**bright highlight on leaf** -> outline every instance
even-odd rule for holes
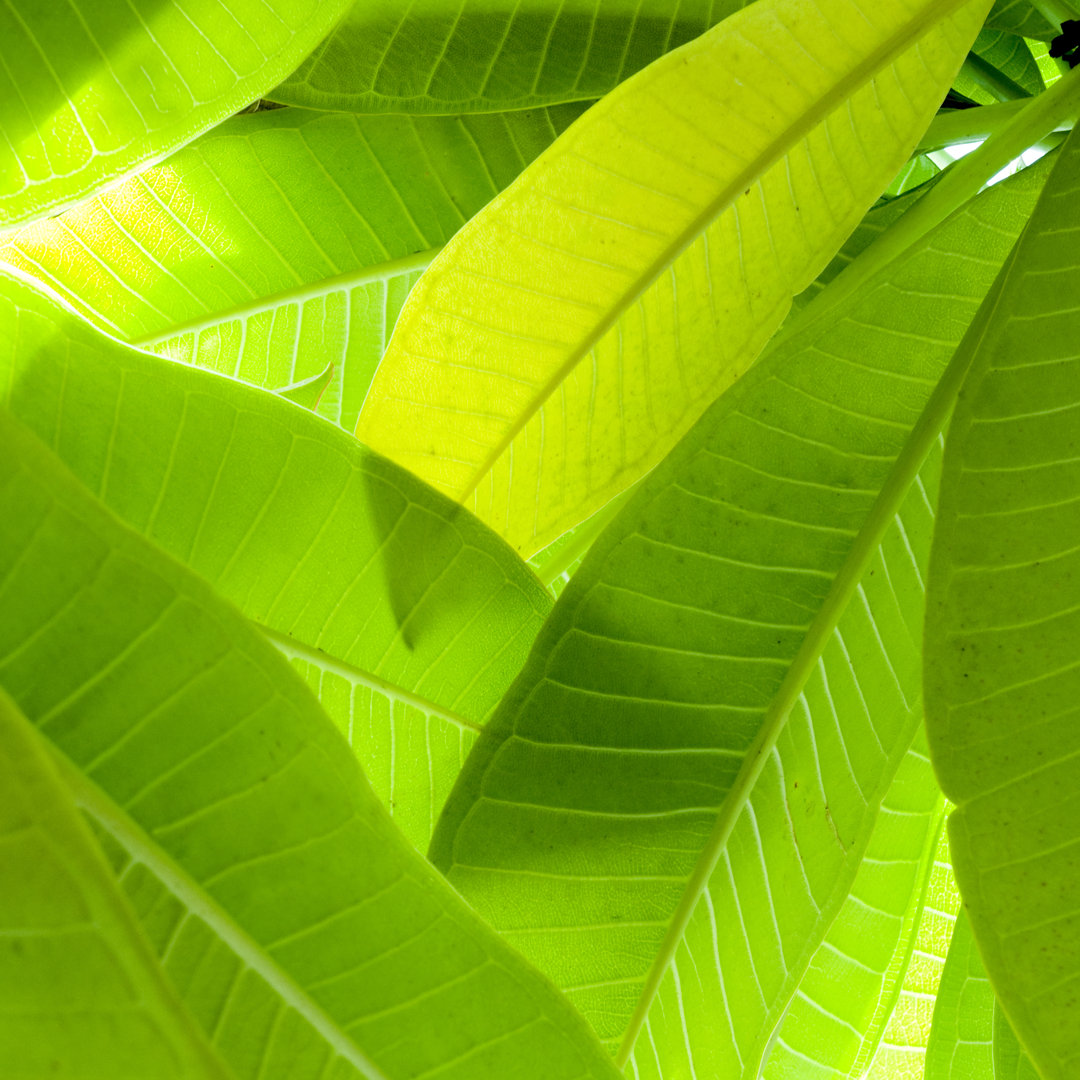
[[[468,117],[356,117],[281,109],[232,118],[161,164],[59,216],[33,222],[0,244],[0,258],[46,282],[100,328],[133,344],[273,390],[315,377],[333,362],[334,373],[318,404],[318,413],[352,432],[373,374],[407,293],[434,255],[463,223],[508,184],[581,110],[570,106],[531,113]]]
[[[348,0],[190,0],[182,4],[164,0],[5,0],[0,19],[0,233],[46,212],[58,210],[176,149],[258,97],[293,68],[348,7]]]
[[[527,557],[594,511],[658,463],[720,392],[744,372],[789,310],[791,299],[818,274],[906,158],[940,102],[986,11],[984,3],[760,0],[621,85],[568,130],[519,180],[465,227],[433,263],[407,302],[361,413],[357,436],[464,503]],[[788,72],[783,81],[768,76],[779,64]]]
[[[0,1080],[1076,1080],[1080,1073],[1080,584],[1080,143],[1074,0],[0,0]]]

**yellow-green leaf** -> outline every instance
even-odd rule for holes
[[[77,1080],[108,1076],[114,1080],[228,1080],[230,1074],[208,1045],[167,981],[97,845],[50,760],[46,744],[7,694],[0,688],[0,1043],[0,1075],[12,1080],[54,1076]]]
[[[595,105],[510,187],[460,232],[428,269],[410,296],[360,415],[357,436],[468,506],[527,557],[590,514],[656,464],[718,395],[745,370],[788,312],[792,297],[815,278],[909,155],[940,102],[990,6],[986,0],[761,0],[651,65]]]

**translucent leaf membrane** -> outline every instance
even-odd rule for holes
[[[468,507],[528,557],[592,514],[660,462],[713,400],[748,368],[790,309],[791,299],[818,275],[905,161],[940,103],[985,14],[985,3],[760,0],[623,83],[571,126],[522,176],[462,229],[431,265],[407,301],[361,412],[356,435]]]
[[[162,1080],[229,1080],[229,1074],[165,979],[85,822],[52,764],[47,744],[0,688],[0,882],[0,1067],[9,1078],[60,1075],[67,1077],[111,1076],[121,1080],[136,1080],[151,1073]]]
[[[326,41],[270,95],[274,100],[310,108],[382,112],[444,113],[525,108],[600,97],[658,56],[685,43],[749,2],[744,0],[689,0],[674,6],[665,0],[569,0],[523,4],[507,0],[417,0],[405,7],[393,0],[366,0],[354,4]]]
[[[918,727],[923,588],[946,400],[912,433],[968,324],[1029,213],[1050,166],[1043,164],[986,191],[840,304],[836,319],[809,325],[777,346],[714,407],[605,530],[560,598],[521,674],[476,745],[435,833],[430,855],[481,914],[552,977],[636,1076],[723,1075],[756,1077],[854,883],[876,819]],[[881,985],[865,1006],[867,1037],[880,1001]],[[874,978],[888,971],[894,951],[886,949]]]
[[[0,142],[5,148],[0,161],[0,232],[70,204],[168,154],[260,96],[297,66],[348,7],[348,0],[232,0],[226,5],[214,0],[189,0],[182,6],[157,0],[75,0],[63,4],[34,0],[8,0],[0,14]]]
[[[936,846],[934,860],[926,882],[913,941],[897,996],[879,1042],[863,1044],[871,1059],[868,1068],[865,1064],[866,1055],[861,1053],[855,1071],[869,1080],[922,1080],[925,1061],[925,1049],[930,1033],[934,1003],[960,902],[948,857],[947,833],[942,829]]]
[[[50,444],[86,485],[127,522],[211,582],[294,662],[347,738],[376,790],[409,837],[422,849],[475,736],[520,667],[550,604],[537,580],[496,536],[453,504],[299,406],[225,378],[127,348],[99,333],[23,280],[0,277],[0,401]]]
[[[1075,901],[1080,872],[1080,745],[1076,713],[1080,682],[1075,656],[1080,606],[1080,557],[1073,538],[1080,532],[1080,460],[1076,452],[1076,417],[1080,408],[1080,359],[1073,330],[1080,294],[1076,237],[1080,230],[1080,141],[1074,133],[1062,148],[1041,200],[997,285],[994,305],[985,309],[980,337],[971,342],[972,367],[950,431],[928,595],[926,705],[931,748],[944,792],[957,805],[948,824],[955,872],[986,968],[1005,1012],[1046,1080],[1075,1076],[1080,1066],[1080,922]]]
[[[614,1079],[618,1075],[582,1021],[540,976],[477,919],[396,829],[365,781],[349,748],[290,666],[239,613],[196,576],[115,519],[26,428],[4,411],[0,422],[0,682],[56,753],[59,773],[106,846],[126,894],[173,987],[238,1080],[268,1077],[387,1080],[438,1074],[447,1080]],[[26,886],[16,877],[4,883],[4,906]]]
[[[581,110],[578,106],[525,113],[461,118],[353,117],[285,109],[230,119],[166,161],[54,219],[34,222],[0,245],[0,257],[46,283],[100,328],[130,343],[276,391],[333,370],[317,402],[317,412],[350,432],[405,297],[438,248],[555,138]]]

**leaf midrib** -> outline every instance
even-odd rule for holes
[[[39,737],[58,769],[79,808],[96,820],[128,852],[149,869],[184,906],[187,911],[201,919],[244,964],[262,978],[280,998],[310,1025],[341,1058],[349,1062],[368,1080],[389,1080],[340,1027],[194,879],[176,862],[101,788],[35,727]]]
[[[431,716],[470,732],[478,733],[483,729],[480,725],[413,692],[408,691],[375,675],[308,644],[255,621],[258,629],[277,649],[290,659],[299,659],[341,676],[351,683],[360,684],[395,701],[418,709]]]
[[[232,321],[249,318],[285,305],[295,304],[302,305],[310,300],[322,298],[330,294],[384,281],[413,272],[422,272],[441,251],[443,246],[436,246],[414,254],[393,259],[311,282],[306,282],[276,293],[178,323],[159,333],[126,339],[128,343],[138,348],[147,349],[186,333],[195,332]]]
[[[734,828],[795,705],[826,646],[902,504],[925,459],[947,423],[970,363],[986,336],[1002,298],[1002,283],[1008,279],[1020,245],[1018,241],[969,330],[948,364],[888,476],[791,665],[782,684],[765,713],[758,736],[749,749],[670,922],[616,1056],[618,1067],[625,1066],[665,975]]]
[[[473,483],[456,497],[463,503],[473,494],[514,440],[577,367],[616,323],[652,286],[659,278],[734,201],[743,191],[783,158],[879,71],[888,66],[970,0],[938,1],[934,22],[927,23],[925,9],[914,17],[866,59],[840,80],[794,123],[779,133],[748,166],[723,188],[703,209],[647,266],[609,311],[569,354],[491,450],[478,468]],[[545,152],[543,160],[559,145]]]

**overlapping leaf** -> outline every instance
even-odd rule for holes
[[[1002,279],[952,426],[928,598],[926,704],[931,747],[942,787],[957,808],[949,819],[954,869],[987,969],[1005,1011],[1045,1080],[1075,1076],[1080,1066],[1080,916],[1075,899],[1080,870],[1080,727],[1077,723],[1080,677],[1075,648],[1080,630],[1080,461],[1076,439],[1080,400],[1080,356],[1074,331],[1080,293],[1076,240],[1080,233],[1080,142],[1074,134],[1066,144],[1040,204]]]
[[[812,960],[777,1032],[764,1073],[765,1080],[811,1080],[863,1074],[879,1043],[910,961],[912,944],[919,926],[943,820],[943,802],[920,728],[884,799],[850,891]]]
[[[0,412],[0,682],[59,755],[62,777],[102,837],[171,982],[237,1077],[403,1078],[438,1075],[446,1080],[615,1078],[617,1074],[581,1020],[551,988],[472,914],[392,825],[339,734],[288,664],[241,615],[192,574],[110,516],[41,443],[6,412]],[[64,1017],[68,1004],[55,998],[52,1006]]]
[[[870,1067],[864,1070],[861,1056],[856,1068],[859,1075],[865,1074],[868,1080],[923,1080],[926,1048],[931,1029],[935,1001],[942,975],[960,903],[948,856],[947,832],[942,829],[935,858],[919,914],[918,927],[899,991],[880,1040],[874,1048]]]
[[[0,15],[0,232],[66,205],[167,154],[257,98],[295,67],[347,9],[349,0],[188,0],[182,5],[166,0],[71,0],[65,3],[7,0]]]
[[[937,439],[948,414],[947,384],[913,438],[912,429],[1031,206],[1046,174],[1042,165],[987,191],[841,304],[837,316],[789,337],[717,403],[606,531],[562,595],[525,668],[474,750],[436,832],[431,856],[476,908],[557,981],[635,1076],[758,1076],[774,1032],[851,886],[877,811],[917,726],[924,569],[932,520]]]
[[[436,816],[479,729],[518,670],[550,604],[539,583],[504,544],[466,513],[340,431],[288,402],[227,379],[126,348],[98,333],[19,279],[2,278],[0,293],[0,403],[7,405],[55,449],[85,484],[126,521],[211,582],[293,658],[355,749],[373,785],[418,847],[425,848]]]
[[[528,108],[560,102],[596,99],[665,52],[679,46],[747,4],[750,0],[691,0],[673,6],[668,0],[543,0],[525,5],[513,0],[417,0],[405,6],[392,0],[357,1],[326,41],[271,96],[274,100],[311,108],[434,113]]]
[[[792,296],[813,280],[906,159],[939,104],[986,11],[982,3],[759,0],[625,82],[585,114],[516,182],[465,227],[431,265],[409,298],[361,412],[357,436],[468,506],[528,557],[656,466],[721,391],[746,370],[789,310]]]
[[[961,911],[955,925],[944,970],[938,990],[931,1033],[926,1052],[925,1080],[957,1080],[983,1077],[994,1078],[993,1040],[994,993],[987,977],[966,915]]]
[[[0,934],[0,1072],[7,1077],[60,1076],[74,1078],[106,1075],[121,1080],[140,1080],[150,1074],[163,1080],[229,1080],[229,1075],[163,975],[94,840],[48,758],[48,746],[0,688]]]
[[[1045,88],[1038,66],[1027,43],[1022,36],[993,30],[982,30],[976,39],[969,60],[960,73],[954,85],[959,92],[981,104],[1012,100],[1028,95],[1038,94]]]
[[[334,368],[318,412],[352,432],[370,381],[405,296],[436,250],[530,161],[580,112],[577,106],[504,116],[453,118],[357,118],[285,109],[231,119],[172,158],[56,219],[36,222],[12,237],[0,256],[51,286],[100,327],[129,342],[275,390]]]

